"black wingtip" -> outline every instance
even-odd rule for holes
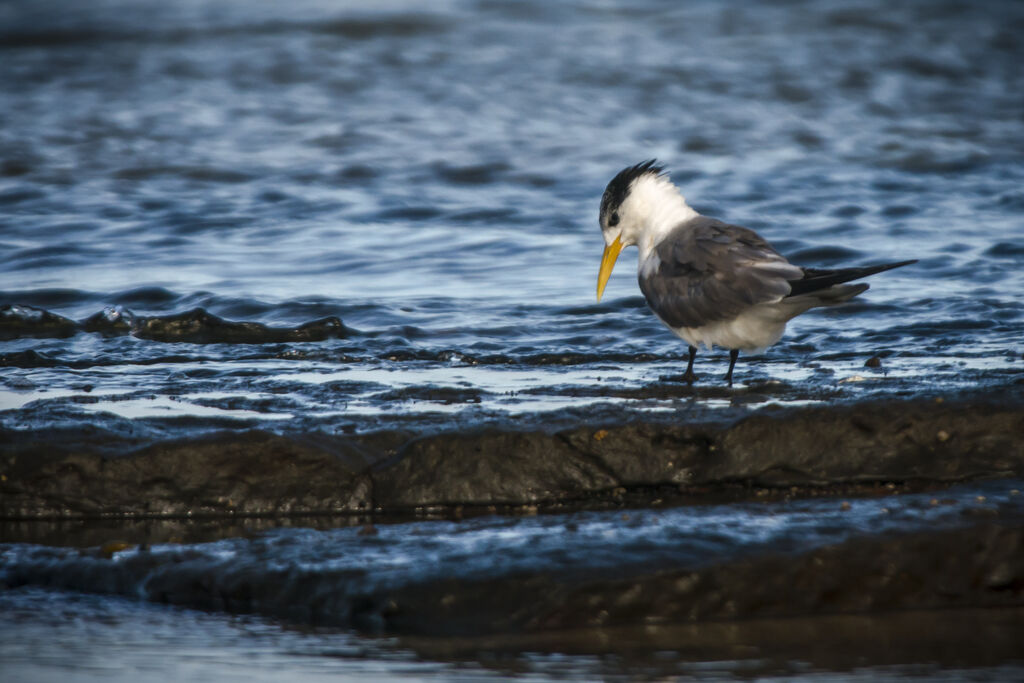
[[[873,266],[857,267],[831,270],[804,268],[804,278],[789,281],[791,288],[790,296],[796,296],[826,289],[835,285],[845,283],[896,268],[917,263],[916,259]]]
[[[864,277],[889,270],[917,263],[919,259],[913,259],[904,261],[886,264],[882,264],[875,266],[867,266],[861,269],[863,273],[858,277]]]
[[[919,259],[913,259],[885,265],[887,269],[891,269],[914,264],[919,262]]]

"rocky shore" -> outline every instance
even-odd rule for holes
[[[349,435],[287,435],[258,431],[231,432],[148,443],[101,431],[46,434],[7,431],[0,461],[0,518],[13,519],[100,517],[283,515],[339,513],[399,513],[436,508],[488,508],[494,506],[573,507],[629,501],[634,504],[726,494],[743,498],[785,493],[872,490],[880,485],[938,485],[979,478],[1024,476],[1024,403],[993,398],[892,400],[848,405],[778,409],[767,407],[735,421],[688,424],[640,420],[551,431],[538,427],[518,430],[496,428],[417,435],[398,430]]]
[[[460,657],[507,648],[564,651],[580,632],[591,633],[583,652],[599,651],[602,640],[620,628],[647,651],[663,639],[670,650],[686,624],[744,624],[734,637],[775,642],[756,626],[783,618],[812,631],[815,621],[871,615],[871,629],[911,646],[925,630],[936,652],[976,659],[976,633],[987,633],[984,651],[994,663],[1014,659],[1014,633],[1024,621],[1024,416],[1024,403],[1005,397],[924,398],[785,409],[763,408],[744,417],[690,425],[646,419],[557,430],[488,428],[416,435],[401,430],[332,436],[244,431],[146,443],[122,434],[5,434],[0,473],[0,510],[6,535],[45,542],[8,551],[4,587],[35,586],[145,596],[150,600],[400,636],[431,657]],[[419,515],[450,520],[495,512],[528,515],[553,511],[592,511],[614,527],[644,510],[637,533],[654,528],[657,515],[690,516],[686,507],[757,501],[769,520],[775,503],[813,498],[821,511],[842,512],[859,498],[876,500],[874,511],[839,520],[811,517],[815,535],[844,527],[834,543],[808,541],[796,526],[785,543],[749,544],[737,535],[715,555],[668,562],[663,554],[677,542],[662,537],[615,560],[621,540],[600,540],[604,565],[588,559],[596,549],[576,531],[570,514],[543,523],[550,549],[522,548],[502,563],[503,545],[465,558],[459,577],[427,567],[434,551],[415,550],[418,561],[399,579],[377,578],[370,569],[307,571],[290,562],[263,563],[261,549],[246,549],[249,559],[224,563],[216,551],[181,544],[193,524],[193,541],[219,538],[260,545],[260,531],[292,518],[300,528],[319,515],[328,531],[353,524],[340,556],[428,535],[416,526],[376,536],[390,522]],[[966,609],[978,628],[920,626]],[[973,491],[978,486],[998,487],[999,503]],[[839,626],[868,644],[862,626],[844,622]],[[944,508],[949,511],[937,527],[923,510]],[[35,533],[11,533],[20,525],[37,527]],[[969,488],[946,501],[948,487]],[[998,624],[984,614],[1000,607]],[[87,534],[89,521],[108,525]],[[726,638],[720,647],[744,646]],[[58,545],[94,546],[80,551]]]

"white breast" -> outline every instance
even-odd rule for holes
[[[691,346],[719,347],[749,351],[759,351],[777,343],[785,332],[786,323],[791,316],[781,307],[776,304],[763,304],[748,309],[733,319],[717,321],[700,327],[668,327]]]

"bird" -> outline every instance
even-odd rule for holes
[[[844,284],[884,271],[916,263],[916,259],[870,266],[833,269],[807,268],[792,264],[753,230],[702,215],[688,205],[681,191],[667,176],[664,166],[651,159],[623,169],[610,180],[600,200],[599,223],[605,243],[597,283],[597,298],[599,302],[620,252],[634,244],[639,250],[638,283],[650,309],[673,332],[689,345],[689,362],[682,379],[691,386],[697,379],[693,367],[699,346],[729,349],[729,367],[724,379],[731,388],[739,351],[760,351],[779,342],[790,319],[813,308],[844,303],[868,289],[867,283]]]

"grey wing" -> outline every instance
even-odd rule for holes
[[[780,300],[791,293],[789,281],[803,277],[803,271],[786,260],[766,241],[751,230],[705,217],[700,217],[682,224],[657,246],[640,267],[639,284],[651,308],[664,321],[672,327],[699,327],[713,322],[732,318],[751,306]]]

